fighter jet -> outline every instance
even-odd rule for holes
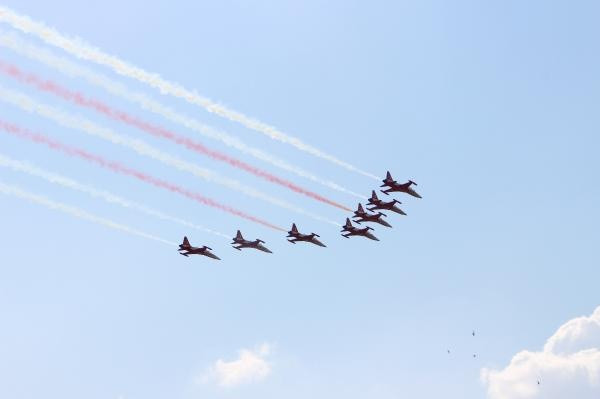
[[[316,237],[321,237],[314,233],[309,234],[305,234],[299,233],[299,232],[294,222],[290,231],[288,231],[288,235],[285,237],[292,238],[287,240],[294,244],[299,241],[303,241],[311,243],[323,247],[327,247],[323,243],[319,241]]]
[[[244,239],[240,230],[238,230],[236,235],[237,236],[233,238],[233,242],[231,243],[235,249],[241,251],[242,248],[253,248],[264,252],[273,253],[262,244],[265,243],[263,240],[257,239],[253,241],[246,240]]]
[[[361,229],[357,228],[358,227],[353,226],[349,218],[347,218],[346,223],[341,231],[341,232],[347,234],[342,234],[345,238],[349,238],[351,236],[358,236],[358,235],[366,237],[372,240],[380,241],[380,240],[368,231],[370,230],[374,230],[370,227],[365,227]]]
[[[354,213],[353,218],[359,218],[353,221],[359,224],[362,222],[370,222],[377,223],[383,225],[387,227],[393,227],[380,217],[387,216],[380,212],[374,214],[370,214],[365,211],[359,202],[358,209]]]
[[[180,254],[187,257],[190,255],[203,255],[217,260],[221,259],[211,252],[209,252],[213,250],[211,248],[206,246],[200,247],[195,247],[191,246],[187,237],[184,236],[183,243],[179,245],[179,250]]]
[[[387,210],[392,211],[398,213],[402,215],[407,215],[404,211],[394,205],[397,204],[401,204],[401,202],[394,199],[388,202],[383,201],[378,198],[374,189],[372,192],[372,196],[368,199],[368,203],[373,207],[369,208],[366,208],[370,211],[379,210]]]
[[[406,183],[401,184],[394,180],[391,175],[389,171],[387,171],[386,178],[381,182],[385,183],[379,187],[389,187],[385,190],[379,190],[383,193],[387,195],[391,192],[403,192],[418,198],[422,198],[415,190],[411,188],[411,185],[418,185],[414,181],[410,180]]]

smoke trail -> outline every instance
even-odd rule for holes
[[[140,231],[104,218],[99,217],[77,208],[53,201],[43,196],[34,194],[21,189],[18,187],[5,184],[0,181],[0,193],[8,195],[12,195],[25,200],[56,210],[69,214],[75,217],[118,230],[137,236],[163,243],[172,246],[176,246],[178,244]]]
[[[281,232],[286,230],[263,220],[229,206],[223,204],[177,185],[164,181],[152,176],[113,161],[109,161],[101,157],[77,148],[68,146],[60,142],[39,134],[37,134],[0,120],[0,129],[5,132],[21,138],[24,138],[37,143],[44,144],[50,148],[64,153],[71,156],[77,157],[124,175],[130,176],[150,184],[184,196],[204,205],[210,206]]]
[[[109,78],[90,69],[77,64],[63,57],[58,57],[47,49],[23,40],[13,32],[4,34],[0,29],[0,46],[6,47],[19,54],[42,63],[49,67],[53,68],[66,75],[73,77],[81,77],[91,84],[100,87],[114,95],[136,104],[142,108],[152,112],[172,122],[183,126],[204,136],[221,142],[226,145],[270,164],[274,166],[332,189],[362,199],[368,199],[363,195],[352,191],[334,182],[318,177],[313,174],[259,149],[248,145],[238,138],[204,124],[195,119],[180,113],[156,101],[142,93],[131,91],[121,84]]]
[[[0,60],[0,71],[20,82],[32,85],[40,90],[53,94],[65,100],[80,106],[90,108],[108,117],[139,129],[154,136],[167,139],[198,153],[220,161],[264,179],[272,183],[277,184],[296,192],[346,211],[350,211],[350,209],[320,195],[298,186],[293,183],[220,152],[207,148],[202,144],[189,139],[164,128],[143,121],[125,112],[117,110],[102,102],[89,98],[77,92],[72,91],[52,81],[42,79],[35,75],[25,73],[15,66],[7,64]]]
[[[9,24],[15,28],[38,37],[47,43],[60,48],[80,58],[85,59],[110,68],[117,73],[137,80],[157,89],[163,94],[168,94],[183,99],[192,104],[202,107],[207,111],[236,122],[276,140],[289,144],[300,150],[349,170],[374,179],[379,180],[377,176],[373,175],[301,141],[300,139],[289,135],[272,126],[216,103],[211,100],[185,88],[179,84],[165,80],[157,74],[148,72],[114,56],[105,53],[99,49],[89,45],[80,39],[66,37],[56,30],[33,20],[27,16],[20,15],[5,7],[0,6],[0,20]]]
[[[141,204],[123,198],[107,191],[102,190],[78,182],[70,178],[41,169],[27,162],[12,159],[4,155],[0,154],[0,166],[10,168],[15,171],[26,173],[30,175],[42,178],[49,182],[87,194],[95,198],[100,198],[107,202],[119,205],[125,208],[134,209],[147,215],[172,222],[229,239],[230,237],[227,235],[164,213]]]
[[[337,223],[276,198],[251,187],[244,185],[236,180],[227,178],[217,173],[181,159],[159,150],[143,141],[118,134],[109,129],[97,125],[91,121],[80,117],[74,116],[53,107],[39,103],[22,93],[0,87],[0,100],[18,107],[29,112],[33,112],[52,120],[63,126],[81,131],[85,133],[131,149],[139,154],[152,158],[172,167],[192,174],[197,177],[213,182],[243,193],[249,196],[263,200],[271,204],[312,218],[321,221],[337,225]]]

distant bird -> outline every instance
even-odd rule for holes
[[[474,329],[472,332],[472,336],[475,336],[475,332]]]
[[[473,354],[473,358],[476,358],[476,354]]]
[[[538,379],[537,384],[538,385],[540,385],[540,381]]]
[[[448,348],[447,353],[450,354],[450,350]]]

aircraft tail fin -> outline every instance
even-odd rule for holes
[[[359,213],[363,213],[365,212],[363,207],[361,203],[359,203],[358,206],[358,211]]]
[[[393,180],[393,179],[391,174],[388,170],[386,174],[386,179]]]
[[[240,230],[237,230],[236,239],[243,239],[243,238],[242,234]]]
[[[377,199],[378,201],[378,198],[376,194],[375,190],[372,190],[372,194],[371,199],[376,201]]]
[[[292,229],[291,231],[295,233],[298,233],[298,230],[294,222],[292,225]]]
[[[346,222],[344,227],[347,228],[351,228],[352,226],[352,224],[349,218],[346,218]]]
[[[191,246],[189,241],[187,237],[188,236],[184,236],[182,246],[185,247],[189,247]]]

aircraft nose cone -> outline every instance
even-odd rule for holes
[[[392,227],[389,223],[384,220],[380,220],[382,221],[380,223],[385,226],[388,227],[392,228],[390,227]]]

